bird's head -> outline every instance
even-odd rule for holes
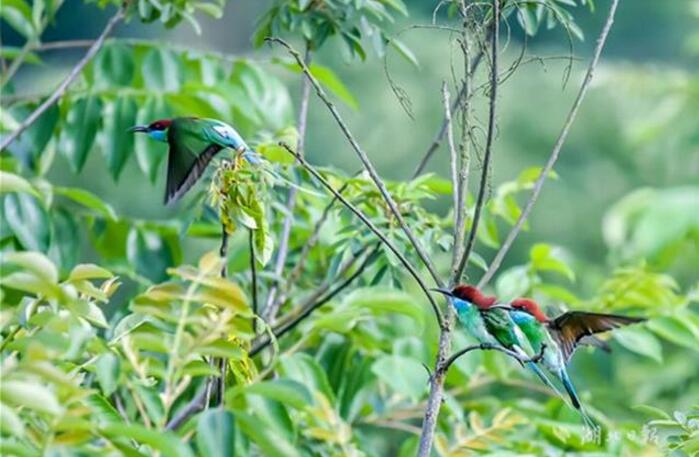
[[[150,137],[158,141],[167,141],[167,131],[172,123],[172,119],[160,119],[162,120],[157,120],[147,125],[137,125],[130,128],[129,131],[134,132],[139,132],[146,133]]]
[[[483,295],[479,289],[471,285],[458,285],[451,289],[433,289],[446,295],[454,298],[454,304],[458,309],[459,301],[464,302],[470,305],[474,305],[481,309],[487,309],[496,303],[497,299],[495,297]]]
[[[519,298],[514,300],[510,304],[510,306],[515,309],[523,311],[533,316],[540,322],[544,323],[549,321],[549,319],[539,306],[534,300],[527,298]]]

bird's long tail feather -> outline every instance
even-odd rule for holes
[[[586,426],[597,436],[599,427],[591,417],[587,413],[580,402],[579,397],[573,384],[565,368],[564,368],[559,372],[559,377],[564,387],[570,398],[572,405],[580,414]]]
[[[535,362],[526,362],[526,366],[548,387],[560,397],[563,398],[563,396],[560,391],[546,375]],[[518,346],[513,346],[513,350],[520,356],[526,358],[530,358],[523,349]]]

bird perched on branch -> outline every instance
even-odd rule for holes
[[[253,164],[259,164],[262,160],[261,156],[250,148],[235,129],[229,125],[219,120],[190,117],[177,117],[177,118],[157,120],[147,125],[138,125],[130,128],[130,132],[140,132],[145,133],[151,138],[155,140],[168,143],[169,147],[168,156],[165,203],[169,204],[180,199],[200,178],[213,157],[222,150],[228,148],[232,149],[237,152],[236,160],[241,157]]]
[[[509,315],[528,340],[534,351],[539,351],[544,344],[541,362],[545,368],[560,380],[569,396],[573,407],[579,411],[588,425],[594,425],[582,406],[574,386],[566,370],[566,365],[579,344],[586,344],[584,340],[596,334],[628,325],[645,321],[643,318],[622,316],[618,315],[575,311],[566,312],[555,318],[551,319],[544,313],[535,301],[527,298],[519,298],[512,301],[509,306],[495,305],[503,311],[509,309]]]
[[[468,285],[460,285],[450,289],[433,289],[452,298],[451,302],[455,309],[459,320],[466,328],[469,333],[481,343],[500,345],[514,352],[524,359],[529,359],[531,355],[526,352],[522,341],[524,337],[519,335],[515,324],[506,310],[496,307],[497,298],[493,296],[486,296],[474,286]],[[543,382],[557,394],[558,390],[534,362],[530,361],[525,364]]]

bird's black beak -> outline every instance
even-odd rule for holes
[[[503,309],[508,311],[512,311],[515,309],[512,307],[507,305],[501,304],[497,304],[489,307],[489,309]]]
[[[451,297],[453,296],[451,290],[444,288],[432,288],[431,291],[434,291],[445,295]]]
[[[149,131],[148,126],[141,125],[138,125],[131,127],[127,130],[130,132],[147,132]]]

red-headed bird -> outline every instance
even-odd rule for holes
[[[510,303],[510,316],[528,340],[534,351],[540,351],[542,344],[546,344],[541,361],[545,368],[560,380],[569,396],[573,407],[579,411],[588,425],[595,425],[583,410],[574,386],[566,370],[566,365],[579,344],[588,344],[583,340],[594,335],[628,325],[645,321],[644,318],[578,311],[568,311],[551,320],[544,312],[536,302],[527,298],[517,298]]]

